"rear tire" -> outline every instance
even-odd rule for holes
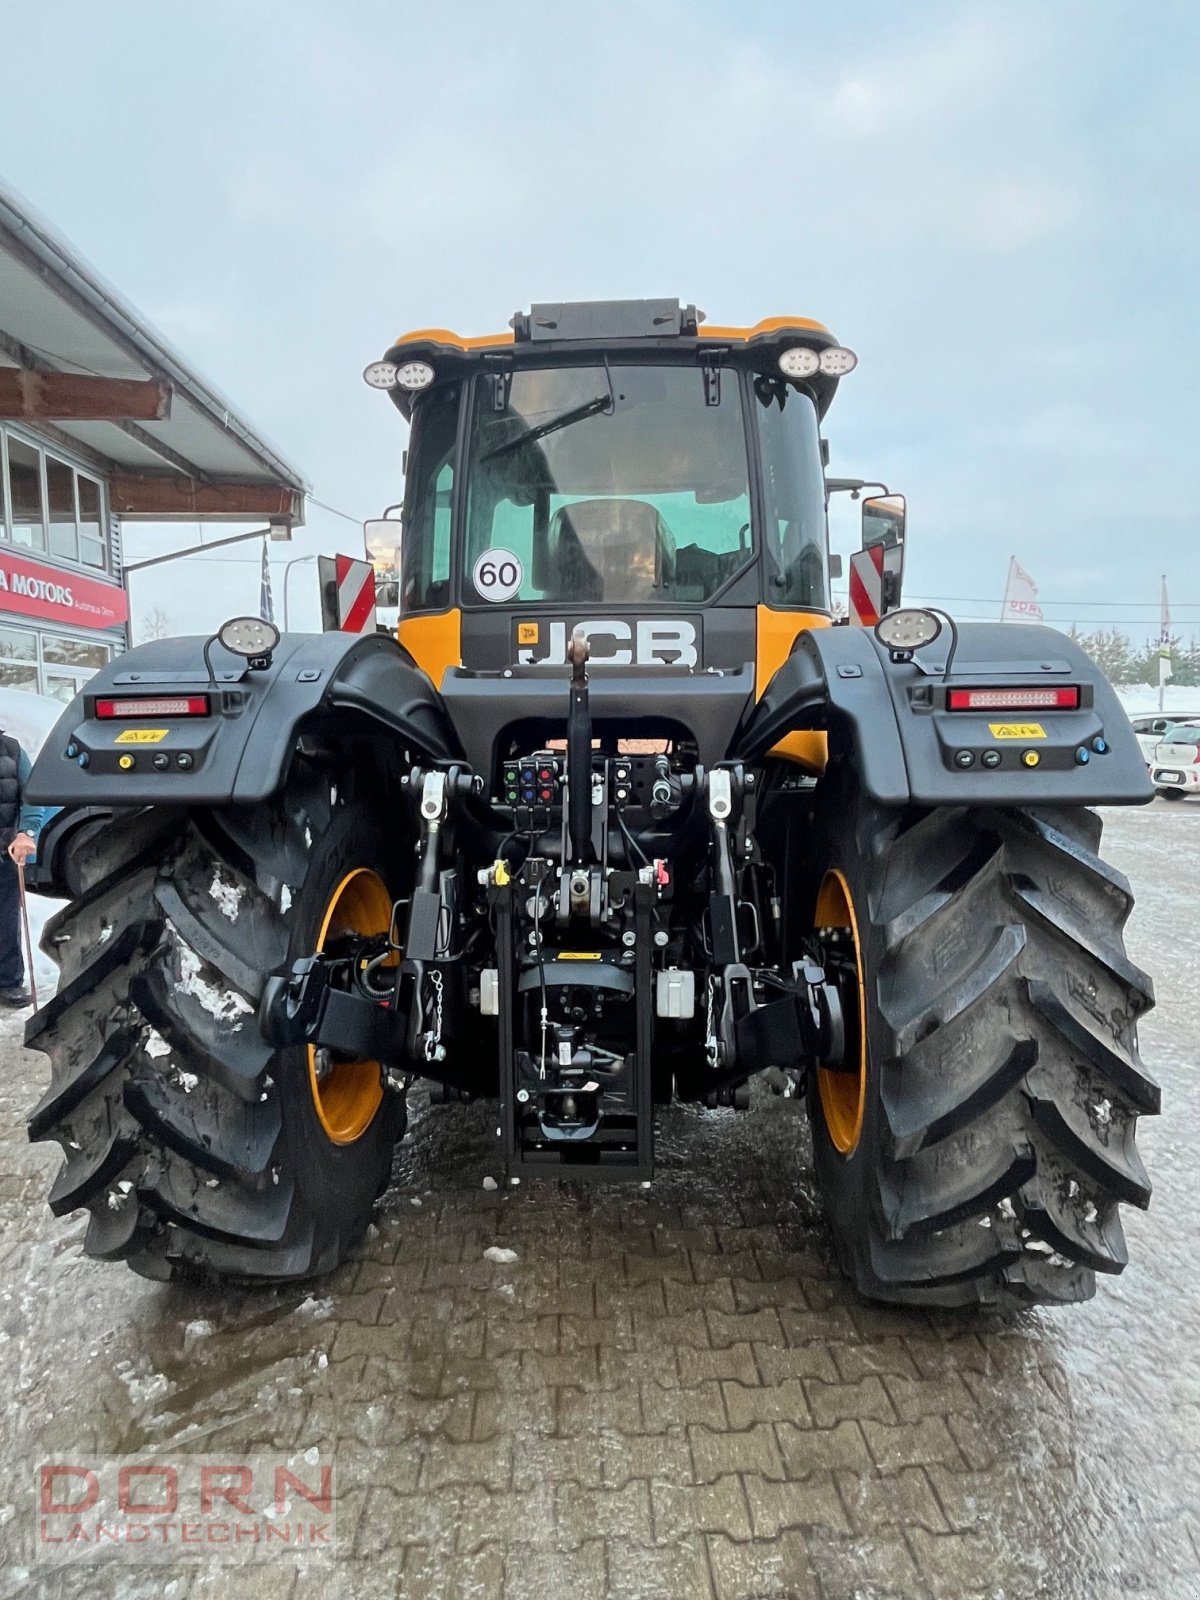
[[[1168,788],[1166,789],[1160,789],[1159,792],[1163,799],[1169,801],[1179,801],[1185,798],[1186,790],[1179,788]]]
[[[99,1259],[121,1259],[145,1276],[280,1281],[328,1272],[340,1262],[364,1228],[390,1173],[393,1146],[406,1127],[403,1097],[387,1092],[356,1139],[336,1143],[320,1121],[305,1049],[272,1050],[261,1038],[255,1013],[270,970],[313,949],[336,885],[357,866],[369,867],[398,893],[394,850],[363,801],[337,801],[327,779],[298,765],[285,796],[252,810],[179,814],[148,810],[81,840],[72,864],[82,895],[48,924],[44,945],[62,966],[59,993],[29,1022],[26,1043],[50,1055],[52,1086],[29,1118],[30,1138],[58,1140],[66,1157],[49,1195],[56,1215],[85,1207],[91,1214],[84,1250]]]
[[[1137,1115],[1159,1110],[1159,1091],[1137,1056],[1136,1019],[1154,1003],[1151,982],[1125,956],[1122,931],[1133,900],[1126,880],[1097,857],[1100,818],[1083,809],[1037,812],[945,809],[896,813],[872,805],[845,769],[822,783],[816,800],[809,924],[830,868],[848,885],[858,929],[867,1046],[861,1123],[855,1139],[853,1116],[827,1120],[817,1073],[809,1092],[816,1169],[841,1265],[865,1297],[891,1302],[947,1306],[1073,1302],[1094,1294],[1096,1272],[1119,1272],[1127,1262],[1119,1202],[1147,1206],[1151,1188],[1134,1145]]]

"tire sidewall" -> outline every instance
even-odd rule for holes
[[[405,1128],[404,1097],[387,1091],[369,1126],[351,1143],[339,1144],[331,1139],[322,1125],[313,1096],[306,1046],[281,1050],[274,1061],[280,1096],[285,1157],[295,1184],[320,1226],[334,1221],[354,1231],[366,1219],[390,1168],[393,1147]],[[379,875],[393,895],[399,894],[400,870],[394,843],[352,805],[337,816],[326,832],[312,841],[308,872],[289,909],[288,963],[314,952],[326,911],[336,886],[354,869],[365,866]]]
[[[870,1275],[869,1250],[882,1156],[883,1124],[881,1065],[890,1042],[877,997],[881,937],[871,913],[882,887],[883,865],[876,863],[858,847],[870,834],[865,826],[864,802],[854,780],[844,772],[835,776],[823,794],[819,790],[814,813],[812,871],[806,889],[804,912],[806,927],[814,926],[817,897],[827,871],[837,868],[846,880],[856,920],[865,999],[867,1061],[864,1110],[860,1135],[854,1150],[844,1155],[833,1143],[826,1124],[815,1067],[810,1074],[807,1097],[816,1172],[842,1270],[859,1281]]]

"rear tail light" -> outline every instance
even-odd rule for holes
[[[1080,705],[1080,689],[1076,686],[1064,687],[1034,687],[949,689],[947,699],[947,710],[954,711],[1037,711],[1055,709],[1078,709]]]
[[[98,698],[95,703],[95,716],[99,719],[135,719],[145,717],[171,717],[208,716],[210,708],[208,695],[189,695],[180,697]]]

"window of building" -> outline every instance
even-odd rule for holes
[[[63,459],[10,432],[7,436],[7,493],[12,543],[102,571],[109,569],[109,542],[102,483]],[[0,494],[0,520],[4,510],[4,496]]]
[[[37,636],[32,630],[0,627],[0,687],[25,690],[35,693],[39,692]]]
[[[10,435],[7,448],[10,505],[12,521],[12,538],[14,543],[38,550],[46,549],[46,534],[40,452],[24,441]]]
[[[69,703],[92,676],[112,659],[113,649],[110,644],[87,638],[40,632],[32,628],[0,625],[0,687],[18,689],[41,694]]]
[[[69,465],[48,454],[45,459],[47,496],[49,519],[49,550],[52,555],[71,561],[78,561],[79,549],[75,502],[74,473]]]
[[[80,558],[84,564],[100,569],[106,568],[106,542],[103,515],[101,485],[95,480],[79,472],[76,477],[78,500]]]

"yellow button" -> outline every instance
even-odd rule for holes
[[[119,757],[118,765],[123,770],[127,770],[132,769],[135,765],[135,759],[132,755],[124,754]]]
[[[1033,768],[1040,764],[1040,756],[1038,752],[1033,750],[1026,750],[1022,755],[1022,761],[1028,767]]]

